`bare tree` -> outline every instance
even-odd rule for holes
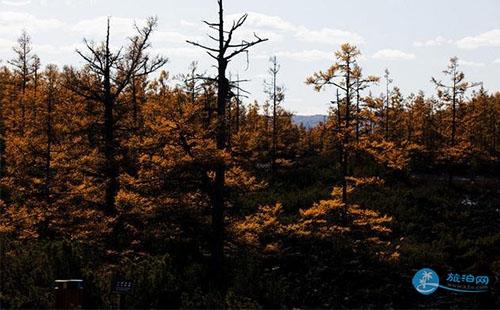
[[[247,82],[250,80],[243,80],[239,79],[239,74],[237,74],[236,80],[232,80],[231,75],[229,77],[229,86],[230,90],[228,96],[226,114],[227,112],[227,147],[232,150],[232,135],[239,131],[240,123],[240,104],[241,98],[248,98],[247,94],[249,94],[249,92],[241,88],[240,84],[243,82]],[[234,110],[235,115],[236,125],[235,123],[236,130],[233,129],[233,110]],[[233,109],[233,105],[235,108]]]
[[[267,93],[273,104],[272,109],[272,132],[271,155],[271,170],[273,177],[276,172],[276,159],[278,128],[278,119],[277,110],[279,106],[284,99],[284,87],[277,85],[277,76],[280,70],[280,65],[278,64],[276,56],[270,57],[270,66],[268,72],[271,77],[271,82],[264,81],[265,88],[265,92]]]
[[[240,118],[241,98],[242,98],[239,79],[239,74],[237,74],[237,82],[236,87],[237,85],[237,90],[235,98],[236,102],[236,112],[235,110],[236,116],[236,133],[238,133],[240,129]]]
[[[118,144],[115,138],[115,127],[114,110],[119,97],[134,78],[143,77],[159,69],[166,63],[167,59],[159,56],[151,57],[145,52],[150,48],[150,37],[157,24],[157,18],[148,18],[146,26],[142,27],[135,26],[137,34],[130,38],[130,44],[125,50],[121,48],[114,53],[110,48],[110,18],[107,23],[106,40],[97,45],[84,39],[87,50],[87,55],[77,49],[77,53],[86,61],[86,67],[84,71],[77,71],[72,68],[67,69],[69,79],[67,86],[76,93],[89,100],[101,103],[104,107],[104,125],[102,130],[104,139],[104,152],[106,163],[104,170],[104,175],[106,179],[104,211],[109,214],[115,214],[115,200],[120,186],[119,181],[119,164],[116,158]],[[84,78],[88,71],[95,79]]]
[[[237,43],[233,43],[233,37],[236,31],[241,28],[247,19],[248,15],[244,13],[238,20],[234,21],[229,29],[225,29],[224,19],[223,0],[218,0],[218,22],[203,22],[217,32],[217,38],[209,34],[209,38],[216,42],[217,46],[213,47],[207,46],[196,42],[186,41],[195,46],[200,47],[205,50],[210,57],[216,60],[218,73],[216,80],[217,86],[217,117],[216,138],[217,150],[226,151],[227,137],[226,105],[230,92],[230,83],[226,76],[227,67],[230,61],[239,54],[248,53],[249,48],[267,40],[259,37],[255,33],[253,40]],[[225,180],[226,164],[221,160],[215,164],[215,182],[213,186],[212,203],[212,228],[213,232],[212,241],[212,268],[214,284],[216,288],[223,289],[224,275],[224,242],[225,228],[224,229]]]

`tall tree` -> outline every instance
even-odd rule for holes
[[[278,63],[276,56],[270,57],[270,66],[268,72],[271,77],[271,81],[264,81],[265,88],[265,92],[268,94],[269,98],[272,102],[272,129],[271,152],[271,170],[273,177],[276,172],[276,160],[278,129],[278,109],[280,105],[284,99],[284,87],[277,84],[277,77],[280,70],[280,66]]]
[[[7,136],[6,113],[5,114],[6,107],[8,90],[7,83],[3,82],[0,85],[0,181],[2,181],[6,174],[6,142]],[[3,81],[7,81],[11,79],[11,72],[4,65],[0,70],[0,79]],[[0,184],[0,200],[5,200],[5,191],[3,185],[4,184]]]
[[[449,76],[451,80],[451,84],[444,84],[443,82],[432,77],[431,81],[434,83],[437,89],[439,98],[440,98],[450,106],[452,115],[451,124],[450,146],[456,145],[457,127],[457,113],[459,98],[464,95],[467,90],[480,85],[480,83],[472,83],[465,81],[465,74],[458,69],[459,65],[457,57],[452,57],[449,62],[448,68],[442,72],[446,75],[444,76]]]
[[[23,135],[26,124],[26,94],[29,83],[34,73],[38,70],[40,62],[38,57],[32,53],[32,48],[31,39],[27,32],[23,31],[17,42],[17,46],[13,47],[16,57],[8,62],[14,67],[14,71],[19,79],[19,85],[21,93],[20,96],[19,105],[21,112],[21,118],[18,125],[20,133]]]
[[[333,85],[345,92],[344,105],[345,112],[341,128],[343,129],[341,134],[342,138],[342,156],[341,160],[342,178],[342,202],[347,203],[347,178],[349,162],[349,153],[348,148],[351,132],[351,107],[352,97],[356,92],[356,84],[357,86],[356,76],[359,69],[357,65],[357,57],[361,54],[356,46],[345,43],[341,47],[335,54],[337,61],[326,72],[320,71],[307,78],[306,83],[314,86],[317,91],[321,91],[326,85]],[[337,103],[340,101],[338,98]]]
[[[216,139],[217,149],[222,152],[226,151],[227,137],[227,129],[226,106],[230,91],[230,83],[226,76],[226,73],[229,62],[235,57],[243,53],[248,53],[249,48],[267,40],[259,37],[254,33],[254,40],[245,40],[240,43],[233,43],[233,36],[238,29],[241,28],[247,19],[248,15],[244,14],[237,20],[233,21],[229,29],[225,28],[225,21],[223,5],[223,0],[217,0],[219,9],[217,22],[203,22],[216,32],[216,36],[209,35],[209,38],[216,42],[216,47],[210,47],[196,42],[186,41],[195,46],[200,47],[206,51],[210,57],[216,60],[218,73],[216,78],[217,88],[217,116]],[[219,160],[215,165],[215,182],[213,187],[212,202],[212,228],[213,232],[212,241],[212,268],[214,284],[217,289],[224,289],[224,231],[225,179],[226,165],[223,160]]]
[[[359,142],[360,135],[361,117],[361,91],[369,87],[370,84],[378,82],[380,78],[373,76],[363,77],[362,71],[360,67],[356,66],[353,71],[353,76],[355,83],[356,100],[355,123],[355,134],[356,142]]]
[[[386,68],[384,72],[384,77],[386,84],[385,105],[385,136],[387,140],[389,136],[389,116],[391,95],[390,94],[389,88],[390,84],[394,81],[390,78],[390,73],[388,69]]]
[[[86,61],[86,69],[94,79],[88,79],[83,71],[79,72],[72,68],[69,69],[69,79],[67,86],[76,93],[88,100],[98,102],[104,106],[104,124],[102,128],[102,134],[104,138],[104,154],[106,162],[104,169],[105,185],[105,194],[104,211],[109,214],[115,214],[115,200],[120,187],[119,180],[120,167],[117,158],[118,143],[115,137],[115,110],[117,102],[120,96],[133,79],[146,76],[159,69],[166,63],[167,59],[159,56],[151,57],[147,54],[147,50],[151,47],[150,38],[157,24],[157,18],[148,18],[146,26],[141,28],[136,25],[137,34],[131,38],[128,48],[123,53],[123,47],[115,52],[111,51],[110,42],[110,20],[108,18],[105,41],[98,45],[85,40],[88,55],[78,49],[77,53]]]
[[[58,72],[57,67],[53,65],[49,65],[46,70],[45,75],[47,80],[46,85],[46,109],[45,114],[46,136],[45,164],[45,177],[44,194],[47,205],[50,205],[51,201],[51,171],[52,151],[52,147],[54,139],[53,130],[53,111],[55,100],[57,97],[56,90],[57,92],[57,86]]]
[[[237,78],[236,87],[237,87],[235,96],[236,112],[235,110],[236,116],[235,124],[236,128],[235,128],[236,133],[238,133],[240,129],[240,124],[241,104],[241,98],[242,98],[239,79],[239,74],[237,74]]]

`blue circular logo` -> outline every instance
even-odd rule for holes
[[[435,292],[439,286],[439,278],[436,272],[429,268],[425,268],[418,271],[412,279],[412,283],[416,290],[420,293],[424,295],[429,295]]]

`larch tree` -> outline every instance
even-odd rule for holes
[[[45,115],[46,137],[45,164],[45,175],[44,194],[46,203],[48,206],[51,202],[51,177],[52,173],[51,169],[52,153],[52,148],[54,140],[53,119],[53,113],[55,101],[57,97],[57,93],[58,71],[57,67],[53,65],[49,65],[46,70],[45,74],[46,78],[46,87],[45,91],[46,95],[46,108]]]
[[[238,73],[237,75],[236,89],[235,100],[235,131],[236,135],[238,133],[240,129],[240,125],[242,105],[242,97],[246,96],[241,94],[240,81],[239,82],[240,78]]]
[[[166,63],[168,59],[158,56],[152,57],[147,54],[147,50],[151,47],[150,38],[157,24],[157,18],[149,18],[145,27],[135,26],[137,34],[130,38],[130,44],[125,50],[121,48],[117,51],[112,51],[110,44],[110,19],[108,19],[105,41],[97,45],[92,42],[85,40],[87,54],[82,51],[76,51],[86,63],[86,69],[91,73],[92,79],[85,77],[85,73],[71,68],[69,70],[67,87],[87,100],[101,103],[104,109],[102,132],[104,143],[103,149],[106,163],[103,172],[105,179],[105,199],[103,209],[106,213],[111,215],[115,213],[115,200],[120,187],[119,178],[120,168],[117,156],[118,142],[115,136],[115,110],[119,97],[134,79],[146,76],[158,70]]]
[[[443,161],[448,168],[448,184],[452,184],[455,167],[469,157],[470,153],[469,143],[459,138],[459,131],[460,121],[463,115],[459,115],[462,100],[467,90],[480,85],[480,83],[472,83],[465,81],[465,74],[458,69],[459,63],[457,57],[451,57],[448,68],[442,72],[451,80],[449,84],[446,84],[436,78],[432,77],[431,81],[435,84],[437,90],[438,96],[448,109],[443,111],[449,120],[451,113],[451,121],[449,123],[451,128],[449,133],[448,146],[441,149],[441,154],[439,159]]]
[[[433,77],[431,80],[435,85],[437,89],[439,98],[448,104],[448,105],[451,110],[451,122],[450,145],[454,147],[456,143],[458,120],[457,122],[458,105],[459,101],[468,89],[481,85],[478,83],[472,83],[465,81],[465,74],[458,69],[459,66],[458,57],[452,57],[449,62],[448,68],[442,72],[451,79],[450,84],[446,84],[441,81]]]
[[[226,115],[227,103],[231,88],[227,75],[227,70],[229,62],[237,56],[243,53],[248,53],[249,48],[267,40],[254,34],[254,38],[250,40],[244,40],[239,43],[233,42],[235,32],[243,26],[248,16],[247,14],[242,15],[238,20],[233,21],[229,28],[225,28],[225,20],[223,4],[223,0],[218,0],[218,22],[213,22],[203,21],[207,26],[216,31],[216,36],[209,35],[209,38],[215,42],[216,46],[212,47],[195,42],[187,41],[189,43],[205,50],[209,56],[217,62],[217,75],[216,79],[217,89],[217,112],[216,141],[217,149],[221,152],[225,152],[227,144],[227,119]],[[212,200],[212,228],[213,232],[212,241],[212,268],[214,284],[216,288],[224,290],[224,240],[225,230],[224,226],[225,190],[225,180],[226,164],[221,158],[215,165],[215,179],[213,187]]]
[[[13,47],[13,50],[16,56],[15,58],[9,61],[9,64],[13,66],[17,77],[19,81],[20,96],[19,105],[21,115],[17,125],[21,134],[22,135],[26,126],[27,117],[26,116],[26,98],[28,85],[33,76],[34,73],[39,67],[40,62],[37,56],[33,54],[31,39],[27,32],[23,31],[17,42],[17,46]]]
[[[404,113],[404,103],[405,99],[399,88],[395,86],[391,92],[390,99],[390,105],[388,122],[388,126],[389,130],[388,133],[388,138],[393,141],[397,142],[401,142],[404,137],[403,136],[404,130],[402,122],[403,117]]]
[[[353,76],[355,83],[356,100],[355,121],[355,134],[356,142],[359,142],[360,134],[360,129],[362,121],[362,110],[360,105],[362,100],[361,96],[361,92],[365,89],[369,87],[371,83],[376,83],[379,81],[379,77],[372,76],[364,77],[363,76],[361,68],[357,65],[353,70]]]
[[[339,125],[342,130],[341,134],[342,138],[342,156],[341,160],[342,180],[342,202],[347,203],[347,179],[349,163],[349,153],[348,148],[350,140],[351,130],[352,99],[356,92],[356,84],[357,86],[356,76],[358,73],[357,59],[360,53],[357,47],[347,43],[342,45],[340,50],[335,53],[337,61],[326,71],[320,71],[307,78],[306,83],[314,86],[317,91],[321,91],[326,86],[332,85],[345,92],[344,105],[345,112],[342,121]],[[336,98],[339,105],[338,113],[340,113],[340,99]]]
[[[391,97],[389,88],[390,84],[394,81],[390,78],[390,71],[386,68],[384,72],[384,77],[386,85],[385,104],[385,122],[384,120],[385,128],[385,136],[387,140],[389,136],[389,124],[390,120],[389,119],[390,107],[390,103]]]
[[[233,135],[237,134],[239,130],[240,117],[241,109],[241,100],[243,97],[247,97],[248,92],[241,87],[241,83],[249,81],[247,80],[240,80],[238,73],[235,80],[232,80],[230,75],[229,82],[229,86],[230,88],[227,106],[226,108],[227,120],[227,127],[228,131],[227,133],[228,139],[227,143],[228,148],[232,151],[232,139]]]
[[[0,181],[1,183],[5,176],[6,168],[6,150],[7,128],[7,124],[6,119],[7,113],[5,112],[8,99],[8,93],[9,87],[5,81],[9,81],[11,78],[11,72],[5,67],[0,68],[0,80],[4,81],[0,85]],[[0,200],[6,200],[4,185],[0,183],[0,196]]]
[[[277,84],[277,77],[280,70],[280,66],[278,63],[276,56],[270,57],[270,67],[268,68],[268,72],[271,78],[271,81],[264,81],[265,91],[269,98],[272,102],[272,127],[271,150],[271,170],[273,177],[276,172],[277,140],[279,128],[278,129],[279,121],[278,110],[280,105],[284,99],[285,95],[284,91],[284,87]]]
[[[31,66],[32,66],[33,84],[32,98],[31,103],[31,107],[32,119],[35,120],[37,116],[38,94],[38,88],[39,88],[41,73],[40,75],[41,66],[41,62],[40,58],[36,55],[35,56],[34,54],[33,59]]]

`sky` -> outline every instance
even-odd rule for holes
[[[249,14],[246,24],[235,38],[237,42],[252,38],[254,33],[270,40],[250,50],[248,61],[243,54],[229,65],[231,75],[250,80],[242,85],[250,94],[247,102],[265,100],[264,81],[268,76],[269,57],[276,56],[281,66],[277,81],[286,88],[285,108],[295,113],[304,115],[325,114],[335,91],[329,88],[319,93],[304,83],[306,77],[319,70],[326,69],[335,61],[334,52],[343,43],[348,42],[358,46],[362,54],[359,61],[365,75],[382,76],[386,67],[390,70],[394,85],[399,87],[405,95],[422,90],[429,96],[436,92],[430,81],[432,76],[441,79],[450,57],[457,56],[467,79],[474,82],[483,82],[486,89],[493,91],[500,90],[500,1],[492,0],[351,0],[347,1],[329,0],[224,0],[227,20],[235,19],[244,12]],[[205,44],[210,43],[206,34],[211,32],[201,20],[217,21],[217,0],[0,0],[0,58],[4,64],[14,56],[12,49],[23,29],[31,35],[34,51],[45,65],[51,63],[61,66],[69,64],[78,66],[84,64],[74,50],[84,50],[83,38],[98,42],[104,38],[106,18],[110,15],[112,43],[116,48],[127,44],[127,38],[134,33],[133,24],[143,24],[147,17],[157,16],[160,22],[152,40],[152,52],[168,57],[169,61],[165,67],[172,77],[187,72],[190,63],[196,59],[202,72],[214,73],[213,61],[201,50],[186,43],[189,39]],[[383,90],[382,85],[376,85],[367,90],[378,96]]]

